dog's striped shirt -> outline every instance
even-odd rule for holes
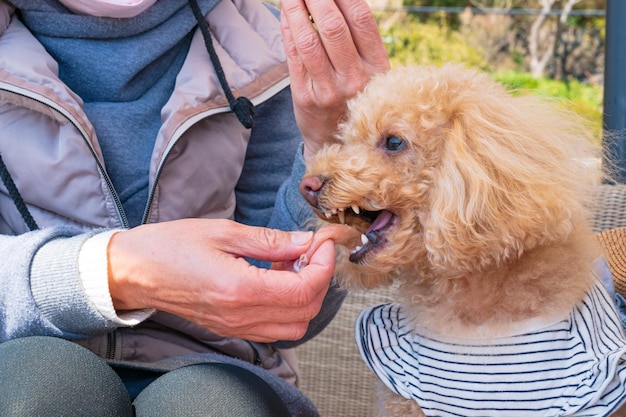
[[[584,300],[573,310],[568,318],[545,328],[520,335],[489,340],[466,339],[462,340],[433,334],[413,329],[399,304],[384,304],[367,309],[360,314],[356,326],[356,338],[362,356],[368,365],[389,388],[403,397],[416,400],[428,416],[508,416],[517,417],[529,415],[554,416],[607,416],[626,399],[626,341],[618,315],[608,294],[601,284],[597,284]]]

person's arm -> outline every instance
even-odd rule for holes
[[[51,335],[71,339],[94,336],[121,326],[133,325],[149,316],[150,310],[171,300],[140,300],[131,307],[126,302],[116,305],[110,296],[121,293],[132,294],[134,290],[142,291],[142,286],[152,286],[151,280],[165,279],[181,289],[190,292],[191,282],[177,282],[190,267],[186,261],[172,260],[173,253],[168,244],[151,246],[161,240],[168,241],[161,234],[185,235],[187,222],[179,230],[172,224],[151,225],[140,230],[94,232],[86,234],[71,228],[50,228],[17,236],[0,236],[0,251],[4,259],[0,268],[1,340],[32,335]],[[261,180],[268,174],[265,182],[248,184],[253,210],[243,211],[261,226],[271,226],[285,230],[302,229],[284,209],[275,220],[270,220],[280,184],[291,172],[294,157],[300,146],[301,139],[291,115],[288,122],[268,119],[282,139],[269,148],[263,147],[264,135],[260,134],[252,142],[256,144],[253,148],[269,152],[270,158],[252,154],[250,158],[262,162],[254,167],[259,170]],[[197,238],[207,245],[218,240],[213,252],[220,261],[214,261],[208,252],[197,253],[204,273],[199,275],[207,288],[211,285],[211,280],[235,282],[243,278],[237,253],[230,260],[221,247],[233,236],[231,228],[236,226],[220,222],[222,228],[216,228],[211,220],[198,223],[210,231],[223,230],[226,240],[212,233],[210,237],[194,236],[181,242],[175,249],[188,254],[199,245]],[[307,328],[307,320],[317,316],[328,287],[334,260],[330,254],[319,268],[314,266],[312,274],[301,278],[301,288],[293,287],[292,309],[301,311],[302,318],[299,323],[280,323],[276,326],[289,329],[279,333],[284,338],[301,338]],[[144,270],[136,275],[144,281],[116,287],[109,292],[111,270],[108,266],[111,235],[118,232],[121,238],[117,242],[124,242],[127,232],[139,249],[117,250],[113,261],[133,263],[139,257],[147,256],[141,250],[150,246],[155,250],[140,262]],[[257,249],[257,259],[266,259],[266,267],[272,260],[292,262],[308,248],[308,243],[291,246],[287,245],[273,250],[289,249],[282,257],[269,257],[269,249]],[[286,89],[260,113],[269,115],[275,110],[291,111],[291,97]],[[248,330],[233,325],[231,329],[220,329],[224,324],[205,323],[210,329],[224,334],[245,335]],[[236,252],[246,253],[256,237],[237,227],[248,238],[238,240],[242,248]],[[286,276],[276,283],[295,281],[300,275],[290,272],[272,271],[271,276]],[[245,274],[254,283],[263,272],[247,266],[250,272]],[[256,340],[273,340],[263,330]],[[262,242],[267,234],[259,229],[253,229]],[[268,309],[276,306],[275,301],[261,301]],[[275,172],[277,155],[282,155],[279,172]],[[284,295],[285,288],[277,284],[274,289]],[[157,268],[160,262],[168,262],[167,267]],[[219,306],[222,301],[215,298],[213,304]],[[217,263],[221,269],[212,274],[205,272],[218,269]],[[168,311],[175,312],[178,307],[170,306]],[[197,311],[201,310],[202,303],[198,300]],[[227,269],[231,262],[235,265],[232,270]],[[309,285],[306,280],[316,281]],[[224,308],[225,317],[229,314]]]
[[[309,321],[318,314],[329,285],[334,265],[333,246],[328,244],[317,247],[308,266],[296,273],[290,270],[268,270],[251,266],[242,258],[247,257],[285,263],[291,263],[310,248],[313,235],[307,232],[289,233],[271,229],[250,227],[227,220],[187,219],[146,225],[115,233],[107,240],[108,282],[113,309],[117,314],[158,309],[183,317],[222,336],[238,337],[261,342],[270,342],[282,339],[299,339],[305,334]],[[119,320],[105,316],[88,295],[81,278],[80,262],[81,250],[98,232],[84,233],[68,227],[51,227],[17,236],[0,235],[0,252],[2,256],[0,267],[0,341],[35,335],[57,336],[68,339],[78,339],[104,333],[120,326]]]
[[[0,341],[32,335],[46,335],[74,339],[92,336],[116,328],[117,324],[103,316],[85,293],[80,277],[78,259],[81,248],[85,242],[98,232],[87,233],[68,227],[51,227],[41,230],[27,233],[17,236],[0,235],[0,252],[2,259],[0,266]]]

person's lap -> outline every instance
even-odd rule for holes
[[[219,363],[204,363],[186,366],[164,373],[150,370],[113,368],[104,360],[91,352],[71,342],[52,337],[29,337],[0,344],[0,399],[0,416],[64,415],[83,415],[114,416],[205,416],[290,416],[289,412],[278,395],[262,378],[247,370],[231,364]]]

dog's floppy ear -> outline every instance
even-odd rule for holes
[[[476,271],[517,258],[526,250],[547,242],[565,239],[584,213],[576,183],[584,180],[573,160],[579,156],[566,130],[559,131],[564,126],[547,113],[538,120],[526,113],[546,110],[545,106],[536,107],[537,102],[526,103],[526,99],[514,98],[507,96],[462,108],[450,117],[441,146],[440,162],[436,167],[429,199],[429,211],[422,220],[425,243],[430,262],[436,267],[456,268],[461,271]]]
[[[424,236],[431,263],[446,268],[453,266],[462,270],[472,271],[482,269],[480,265],[474,265],[481,259],[486,265],[492,263],[495,259],[485,259],[486,252],[501,252],[498,256],[502,256],[505,248],[497,249],[493,247],[502,243],[495,234],[498,223],[512,215],[505,212],[511,209],[508,193],[499,180],[495,168],[487,161],[478,155],[472,140],[466,136],[467,132],[463,123],[458,119],[453,119],[447,131],[440,163],[435,175],[433,188],[430,194],[430,209],[428,221],[425,225]],[[508,250],[519,250],[517,242],[507,242],[512,246]]]

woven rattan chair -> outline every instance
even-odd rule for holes
[[[375,390],[376,379],[360,358],[354,339],[354,323],[359,312],[368,306],[391,300],[393,288],[385,288],[366,292],[354,292],[349,294],[340,311],[333,321],[322,333],[312,340],[297,348],[302,378],[301,388],[317,405],[323,417],[371,417],[375,408]],[[594,232],[626,226],[626,185],[600,185],[595,191],[591,222]]]

